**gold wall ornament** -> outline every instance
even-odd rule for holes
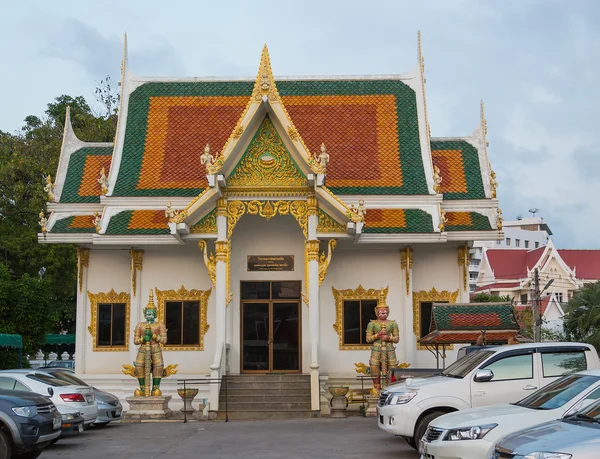
[[[92,224],[94,225],[96,233],[99,233],[101,229],[100,224],[102,216],[98,213],[100,212],[94,212],[92,218]]]
[[[207,268],[208,274],[213,286],[216,286],[216,261],[215,257],[212,253],[208,254],[207,251],[207,244],[205,240],[201,240],[197,243],[199,248],[203,253],[204,262]]]
[[[497,191],[496,191],[499,184],[498,183],[496,179],[496,175],[494,171],[490,169],[490,183],[491,197],[496,199],[497,195]]]
[[[328,249],[327,256],[324,251],[321,254],[319,260],[319,286],[321,285],[327,273],[328,268],[330,264],[333,252],[336,247],[337,243],[336,239],[330,239],[328,243]]]
[[[100,170],[99,175],[99,179],[98,177],[97,181],[100,185],[101,189],[101,195],[104,196],[108,193],[108,179],[106,175],[105,169],[104,167]]]
[[[307,179],[299,168],[286,148],[269,117],[266,117],[260,126],[255,136],[232,172],[227,179],[227,188],[248,187],[263,187],[267,188],[288,187],[307,187]]]
[[[297,129],[294,126],[290,125],[287,127],[287,131],[288,135],[293,142],[299,138],[299,134]]]
[[[43,209],[39,214],[39,224],[41,228],[42,233],[45,235],[47,232],[47,227],[48,219],[45,217]]]
[[[420,338],[421,322],[420,306],[421,302],[442,302],[455,303],[459,293],[459,290],[452,292],[445,290],[438,292],[435,287],[428,291],[413,292],[413,329],[417,342]],[[427,348],[418,344],[418,349],[425,349]]]
[[[260,64],[252,95],[252,100],[256,102],[261,102],[263,97],[266,96],[271,103],[280,103],[280,98],[275,83],[272,72],[269,54],[267,46],[265,44],[262,52]]]
[[[49,202],[54,202],[54,194],[53,196],[54,190],[54,185],[52,182],[51,175],[47,175],[45,178],[44,183],[45,183],[43,189],[47,196]]]
[[[302,230],[305,237],[308,237],[308,206],[306,202],[301,200],[287,201],[257,201],[259,200],[245,201],[234,200],[228,202],[227,210],[228,218],[228,239],[230,238],[235,227],[240,218],[245,214],[258,215],[268,220],[277,215],[286,215],[290,214],[296,219]]]
[[[343,342],[343,303],[347,300],[379,300],[382,296],[385,301],[388,295],[389,287],[386,287],[382,289],[366,289],[360,285],[355,289],[338,290],[332,287],[332,291],[335,299],[336,315],[336,320],[333,327],[339,338],[339,350],[368,350],[371,348],[371,344],[359,345],[345,345]]]
[[[132,277],[133,297],[137,296],[136,292],[137,284],[137,270],[142,271],[143,262],[143,258],[144,250],[136,250],[132,248],[130,251],[130,269],[132,273]]]
[[[243,135],[244,131],[244,127],[240,125],[238,125],[233,131],[232,135],[234,139],[238,139]]]
[[[441,184],[443,179],[442,179],[440,170],[438,166],[434,164],[434,176],[433,174],[434,183],[433,187],[436,194],[440,194],[441,192]]]
[[[211,326],[207,323],[207,314],[208,302],[212,289],[202,290],[197,289],[187,290],[183,285],[177,290],[161,290],[155,288],[158,306],[158,323],[165,323],[166,315],[166,302],[171,301],[198,301],[200,310],[199,343],[198,345],[175,346],[171,346],[167,343],[162,350],[175,351],[190,351],[194,350],[199,351],[204,351],[204,337]]]
[[[128,351],[129,347],[130,321],[130,294],[123,292],[117,294],[112,288],[107,294],[103,292],[97,293],[87,292],[90,304],[91,318],[88,330],[93,339],[93,352],[104,351]],[[98,321],[97,322],[98,308],[99,304],[125,304],[125,345],[118,347],[106,347],[97,345]]]
[[[438,205],[439,217],[439,221],[438,228],[440,232],[444,232],[445,230],[445,224],[447,223],[446,210],[442,209],[440,205]]]
[[[463,289],[466,290],[467,288],[468,275],[469,255],[470,249],[467,243],[465,245],[457,247],[458,257],[458,266],[462,268],[463,276]]]
[[[413,250],[408,246],[404,248],[406,249],[401,250],[401,266],[405,271],[405,279],[406,295],[410,295],[410,273],[413,266],[413,259],[412,254]]]
[[[83,269],[89,267],[89,256],[90,250],[89,248],[77,247],[78,272],[79,290],[80,294],[82,292],[83,282]]]
[[[190,229],[190,233],[195,234],[213,234],[218,232],[216,217],[216,210],[213,210],[210,212],[193,226]]]
[[[497,228],[498,230],[502,230],[503,226],[503,219],[502,212],[500,208],[497,208]]]
[[[318,216],[317,233],[345,233],[346,229],[344,225],[338,222],[326,213],[320,209],[318,211]]]

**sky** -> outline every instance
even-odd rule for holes
[[[600,204],[597,195],[600,184],[600,124],[596,109],[600,104],[600,3],[596,0],[369,0],[305,0],[266,2],[237,0],[209,1],[99,0],[53,2],[32,0],[3,5],[0,17],[0,49],[4,58],[0,79],[3,96],[0,105],[0,131],[17,132],[28,114],[42,116],[47,104],[60,95],[82,96],[95,105],[94,89],[106,75],[119,82],[124,32],[128,34],[129,66],[136,75],[173,77],[206,76],[255,76],[264,42],[268,44],[274,75],[347,75],[407,73],[417,65],[417,30],[421,31],[425,65],[428,115],[433,137],[470,135],[478,125],[480,100],[485,101],[490,160],[499,180],[498,197],[506,221],[531,215],[528,210],[536,207],[553,232],[554,243],[561,248],[600,248]]]

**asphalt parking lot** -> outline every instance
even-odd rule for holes
[[[218,458],[223,459],[242,457],[246,459],[294,458],[361,458],[376,457],[380,459],[392,458],[417,459],[419,455],[400,438],[394,437],[379,430],[374,418],[351,417],[344,419],[322,418],[318,419],[271,421],[191,422],[186,424],[173,422],[163,423],[114,423],[100,429],[91,428],[79,436],[63,439],[43,452],[40,459],[59,458],[66,459],[83,457],[90,459],[113,457],[132,459]]]

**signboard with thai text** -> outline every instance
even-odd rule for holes
[[[294,255],[255,255],[253,256],[248,256],[247,265],[247,271],[294,271]]]

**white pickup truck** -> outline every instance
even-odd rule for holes
[[[402,436],[413,448],[424,433],[428,424],[434,419],[443,414],[469,408],[517,401],[565,374],[575,371],[600,368],[600,360],[594,347],[588,344],[551,342],[492,347],[473,352],[458,360],[440,374],[428,377],[410,378],[401,383],[391,385],[385,390],[381,392],[378,405],[378,424],[381,429],[391,434]]]

